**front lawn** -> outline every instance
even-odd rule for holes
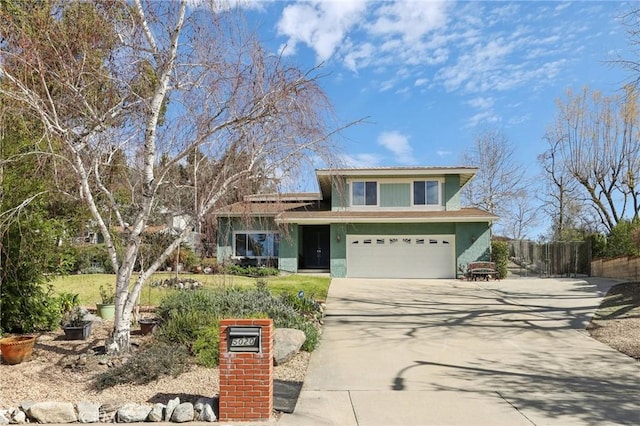
[[[55,292],[59,294],[64,292],[79,293],[80,305],[91,306],[100,301],[99,286],[113,287],[115,280],[115,276],[110,274],[87,274],[85,275],[72,275],[55,277],[51,282]],[[268,283],[267,287],[275,294],[286,293],[297,294],[300,290],[304,291],[305,295],[320,300],[325,300],[329,289],[330,278],[325,276],[301,275],[294,274],[271,277],[258,278]],[[229,275],[179,274],[179,278],[191,278],[199,281],[206,287],[212,288],[228,286],[250,286],[255,285],[257,278]],[[175,290],[150,286],[151,282],[176,277],[175,273],[156,273],[144,286],[141,292],[140,305],[148,305],[157,306],[165,295]]]

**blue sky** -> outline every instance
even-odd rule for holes
[[[497,1],[344,1],[279,1],[254,3],[247,13],[251,22],[259,28],[261,39],[272,49],[282,51],[287,61],[305,70],[322,63],[321,85],[331,100],[339,119],[344,122],[366,117],[368,122],[344,130],[341,142],[344,160],[351,166],[462,166],[461,153],[469,147],[477,133],[484,129],[500,129],[515,147],[518,159],[532,175],[539,173],[536,158],[545,148],[543,138],[546,126],[551,124],[556,111],[555,102],[569,88],[578,89],[585,85],[612,95],[630,75],[609,63],[618,54],[631,56],[621,16],[630,10],[632,3],[612,1],[521,1],[517,2]]]

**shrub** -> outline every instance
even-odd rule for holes
[[[260,266],[244,266],[236,264],[232,264],[225,267],[225,273],[232,275],[237,275],[253,277],[261,277],[276,276],[279,274],[279,270],[277,268]]]
[[[219,344],[220,340],[219,327],[219,321],[217,320],[209,326],[202,329],[197,333],[197,337],[193,345],[192,351],[195,356],[196,363],[203,366],[213,368],[219,364]]]
[[[188,365],[188,353],[184,347],[164,343],[158,341],[154,341],[148,346],[141,349],[122,365],[112,368],[101,374],[97,375],[93,382],[94,389],[101,390],[120,384],[130,383],[141,384],[147,384],[157,380],[164,376],[169,376],[176,377],[184,372]]]
[[[506,278],[508,270],[508,266],[509,246],[507,242],[501,241],[492,241],[492,261],[495,262],[498,275],[499,278]]]
[[[195,357],[198,364],[212,366],[218,364],[219,318],[272,318],[275,327],[286,327],[295,328],[305,332],[306,338],[303,349],[310,351],[316,348],[319,338],[319,320],[321,315],[318,304],[311,299],[299,299],[294,296],[274,296],[268,291],[265,281],[260,280],[255,288],[230,287],[217,290],[205,289],[188,292],[175,292],[165,297],[156,311],[161,320],[161,325],[156,337],[167,344],[178,344],[188,349]]]

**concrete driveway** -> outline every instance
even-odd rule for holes
[[[518,279],[495,282],[472,282],[449,280],[393,280],[333,279],[329,293],[324,331],[320,347],[313,353],[303,389],[294,414],[284,414],[277,422],[281,426],[328,425],[579,425],[640,424],[640,370],[636,361],[590,338],[584,329],[605,292],[615,282],[598,279]]]

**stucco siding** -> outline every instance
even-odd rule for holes
[[[487,223],[460,223],[456,225],[456,247],[458,264],[458,268],[466,266],[468,263],[481,260],[486,261],[490,261],[490,249],[491,233]]]

